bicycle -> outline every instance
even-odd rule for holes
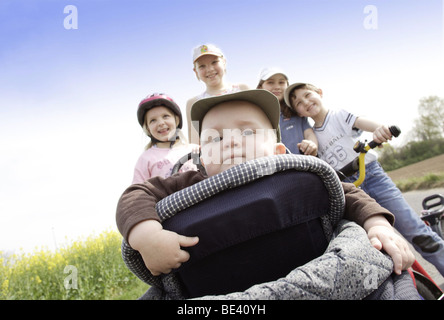
[[[378,143],[373,140],[367,144],[365,140],[365,142],[357,141],[353,148],[359,155],[349,163],[339,170],[338,169],[337,173],[341,181],[342,181],[348,177],[353,175],[359,172],[359,176],[357,180],[352,183],[357,187],[362,184],[365,179],[365,156],[368,151],[377,147],[381,145],[381,143]],[[398,137],[401,133],[400,128],[396,126],[390,126],[389,129],[393,137]]]
[[[422,204],[423,209],[420,214],[421,219],[437,234],[444,239],[443,228],[443,224],[442,220],[444,219],[444,197],[439,194],[434,194],[423,199]],[[436,202],[431,202],[435,200],[439,200]]]
[[[443,229],[444,225],[442,221],[444,218],[444,196],[437,194],[426,197],[423,201],[422,204],[423,209],[420,214],[421,219],[437,234],[444,239]],[[337,173],[341,181],[359,172],[359,176],[357,180],[353,182],[358,188],[362,184],[365,179],[365,155],[369,150],[381,145],[381,144],[374,141],[371,141],[367,144],[357,140],[354,149],[359,155],[349,163],[339,170],[338,169]],[[391,126],[389,129],[393,137],[397,137],[400,135],[401,131],[398,126]],[[439,200],[436,202],[431,202],[434,200]]]

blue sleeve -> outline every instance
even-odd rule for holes
[[[302,118],[298,116],[294,116],[290,118],[284,118],[281,113],[280,120],[281,142],[294,154],[300,154],[297,144],[301,142],[304,138],[303,132],[305,131],[303,119],[307,123],[305,124],[309,125],[306,118]]]
[[[313,128],[312,127],[309,123],[307,118],[306,117],[302,117],[301,119],[302,131],[305,132],[305,130]]]

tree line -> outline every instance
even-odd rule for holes
[[[391,171],[444,153],[444,99],[437,96],[431,96],[420,99],[418,110],[419,117],[415,119],[414,126],[411,132],[408,133],[409,141],[403,145],[398,147],[394,147],[388,144],[382,149],[380,149],[379,160],[385,171]]]

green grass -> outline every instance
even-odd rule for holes
[[[395,183],[399,189],[403,192],[411,191],[415,190],[426,189],[437,188],[444,187],[444,174],[433,174],[431,173],[419,178],[413,178],[395,181]]]
[[[142,282],[129,271],[122,260],[120,247],[122,238],[117,231],[105,231],[97,236],[93,236],[73,242],[68,246],[54,252],[46,249],[37,250],[31,253],[21,253],[6,257],[0,251],[0,300],[109,300],[126,299],[130,300],[137,299],[148,289],[148,285]]]

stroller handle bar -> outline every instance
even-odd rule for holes
[[[199,170],[204,174],[206,174],[205,168],[203,166],[200,160],[200,153],[191,152],[183,156],[177,161],[173,167],[172,172],[172,174],[178,173],[180,169],[188,160],[193,160],[193,164],[195,164],[198,170]]]

